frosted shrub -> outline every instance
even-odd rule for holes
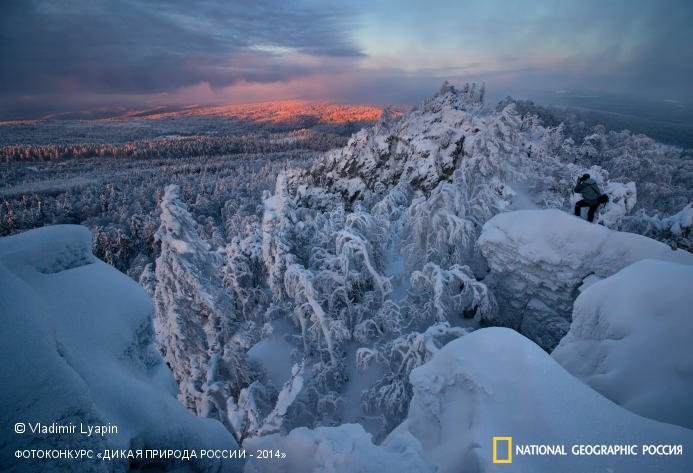
[[[631,212],[637,202],[636,189],[636,185],[633,181],[625,184],[610,182],[605,187],[603,192],[609,196],[609,202],[602,207],[595,223],[601,223],[606,227],[611,229],[618,230],[622,225],[622,220],[624,216]]]
[[[477,321],[486,320],[491,320],[497,309],[497,305],[494,297],[485,284],[476,280],[468,266],[454,265],[446,271],[434,263],[427,263],[421,271],[415,271],[411,277],[412,286],[423,294],[419,297],[426,301],[417,316],[423,320],[433,319],[437,322],[445,322],[450,320],[453,315],[464,316],[469,318],[474,317]]]
[[[356,354],[357,368],[362,372],[368,369],[373,362],[377,363],[385,372],[384,376],[369,389],[361,392],[361,407],[364,412],[369,413],[376,409],[383,413],[383,422],[381,435],[385,435],[401,422],[408,411],[409,403],[413,394],[409,376],[412,370],[430,361],[446,341],[465,335],[470,330],[450,326],[449,322],[440,322],[431,326],[423,333],[414,332],[383,343],[371,349],[367,348],[360,348]]]
[[[290,422],[288,428],[285,424],[288,411],[303,388],[304,379],[303,375],[304,365],[294,364],[292,371],[292,375],[278,394],[273,388],[268,388],[258,381],[253,382],[249,387],[242,390],[236,403],[231,396],[228,400],[228,412],[229,420],[236,438],[240,444],[247,438],[267,435],[278,432],[285,434],[291,427]]]

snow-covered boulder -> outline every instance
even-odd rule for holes
[[[438,468],[437,473],[482,472],[546,472],[571,471],[690,472],[691,461],[688,453],[693,447],[693,431],[640,417],[616,405],[569,374],[536,344],[507,328],[485,328],[448,343],[429,363],[414,370],[411,375],[414,393],[407,419],[383,442],[383,448],[393,447],[404,435],[412,434],[422,444],[425,457]],[[576,445],[637,445],[637,455],[574,455],[571,448]],[[512,465],[493,465],[493,437],[512,437],[513,448]],[[563,446],[566,455],[520,455],[515,448],[526,445]],[[642,445],[681,445],[683,455],[642,455]]]
[[[644,259],[593,285],[576,299],[570,330],[553,352],[551,356],[572,374],[614,402],[637,414],[653,419],[693,429],[693,351],[691,343],[693,330],[693,266]]]
[[[613,231],[558,210],[523,210],[497,215],[486,223],[477,243],[489,264],[491,273],[484,282],[491,288],[499,303],[498,315],[491,323],[516,329],[547,350],[552,350],[569,330],[573,302],[578,294],[578,288],[589,276],[604,278],[639,260],[654,259],[693,265],[693,255],[681,250],[674,251],[664,244],[640,235]]]
[[[344,424],[337,427],[322,427],[312,430],[304,427],[292,430],[287,436],[281,438],[278,434],[250,439],[244,443],[244,448],[252,451],[267,450],[285,452],[287,458],[273,458],[267,459],[251,458],[245,468],[245,473],[302,473],[306,472],[337,473],[367,472],[418,473],[435,472],[433,465],[424,459],[420,442],[407,433],[390,442],[389,447],[380,447],[373,444],[371,435],[365,432],[360,424]]]
[[[129,459],[99,460],[95,456],[106,449],[237,449],[235,440],[219,421],[194,417],[176,399],[177,386],[171,372],[153,346],[152,302],[145,290],[128,277],[92,256],[90,232],[84,227],[68,225],[41,228],[0,240],[0,400],[0,469],[5,471],[126,471],[131,467]],[[16,458],[15,451],[93,449],[93,458],[70,459]],[[189,466],[207,471],[238,471],[243,465],[229,461],[200,459],[195,462],[159,463],[160,468]],[[46,433],[32,432],[37,423],[50,428],[53,424],[76,427],[75,433]],[[90,436],[79,432],[89,426],[107,426],[108,434]],[[15,433],[16,423],[24,423],[25,433]],[[133,460],[142,467],[146,460]]]

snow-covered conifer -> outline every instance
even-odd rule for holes
[[[226,263],[222,270],[223,283],[231,292],[238,312],[246,319],[257,319],[259,312],[263,310],[268,298],[267,294],[262,287],[263,279],[265,275],[264,266],[262,258],[262,241],[260,235],[253,235],[241,240],[236,236],[225,249],[226,257]]]
[[[254,375],[246,364],[234,335],[238,328],[232,300],[222,286],[222,281],[218,274],[223,259],[220,254],[210,251],[209,245],[200,238],[195,229],[196,225],[179,196],[179,186],[171,185],[166,188],[161,204],[161,224],[155,236],[161,245],[161,253],[156,262],[156,275],[157,283],[154,295],[157,324],[157,335],[161,343],[162,355],[171,368],[178,383],[180,391],[179,398],[190,410],[199,415],[203,414],[224,421],[227,415],[219,409],[225,408],[225,397],[231,394],[237,395],[240,390],[252,382]]]
[[[287,269],[285,275],[285,287],[288,296],[295,300],[292,316],[301,329],[301,337],[304,353],[311,355],[315,354],[318,360],[324,360],[324,369],[329,373],[332,380],[325,378],[325,382],[339,386],[345,379],[343,358],[341,348],[342,343],[351,338],[351,334],[344,321],[334,319],[325,312],[318,299],[319,295],[313,287],[313,273],[300,265],[294,264]]]
[[[263,197],[265,208],[262,224],[262,255],[268,274],[268,283],[275,302],[280,301],[284,293],[283,287],[284,273],[289,266],[295,262],[295,257],[292,253],[294,242],[294,226],[297,222],[295,211],[295,204],[289,193],[286,182],[287,178],[286,174],[280,174],[277,178],[275,195],[271,196],[267,191]]]

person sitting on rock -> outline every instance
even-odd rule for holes
[[[582,195],[583,199],[577,202],[576,202],[574,211],[576,216],[580,217],[582,208],[585,207],[589,207],[587,219],[589,222],[593,222],[595,213],[601,202],[599,200],[601,192],[595,180],[591,178],[589,174],[585,174],[580,178],[578,180],[574,192]]]

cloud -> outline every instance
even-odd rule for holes
[[[528,99],[536,92],[579,89],[608,91],[687,102],[693,100],[693,27],[693,4],[688,0],[609,0],[531,0],[527,2],[448,0],[425,2],[421,0],[333,0],[327,3],[314,0],[252,1],[228,0],[34,0],[5,0],[0,3],[0,116],[19,115],[33,107],[50,109],[181,101],[216,103],[260,101],[287,98],[311,98],[356,102],[414,104],[437,89],[442,81],[487,83],[487,95],[492,101],[509,94]]]
[[[693,88],[689,86],[693,68],[693,3],[688,0],[664,0],[657,2],[646,0],[533,0],[522,2],[510,2],[503,0],[444,0],[433,2],[414,0],[382,0],[379,10],[371,10],[366,14],[361,32],[368,65],[377,63],[376,57],[386,58],[388,67],[411,71],[423,68],[430,69],[469,66],[466,71],[472,77],[484,77],[488,83],[508,84],[512,90],[552,90],[564,88],[605,89],[640,95],[673,95],[693,101]],[[365,8],[367,0],[356,0]]]
[[[240,80],[270,82],[308,74],[320,65],[320,58],[338,57],[348,61],[363,55],[347,33],[351,16],[347,10],[299,0],[276,2],[267,0],[241,1],[201,1],[156,0],[151,2],[137,2],[129,0],[55,0],[28,2],[8,0],[0,8],[0,89],[5,96],[58,94],[78,92],[104,94],[149,94],[192,85],[204,80],[215,86],[224,86]],[[297,55],[318,58],[313,64],[293,62]]]

